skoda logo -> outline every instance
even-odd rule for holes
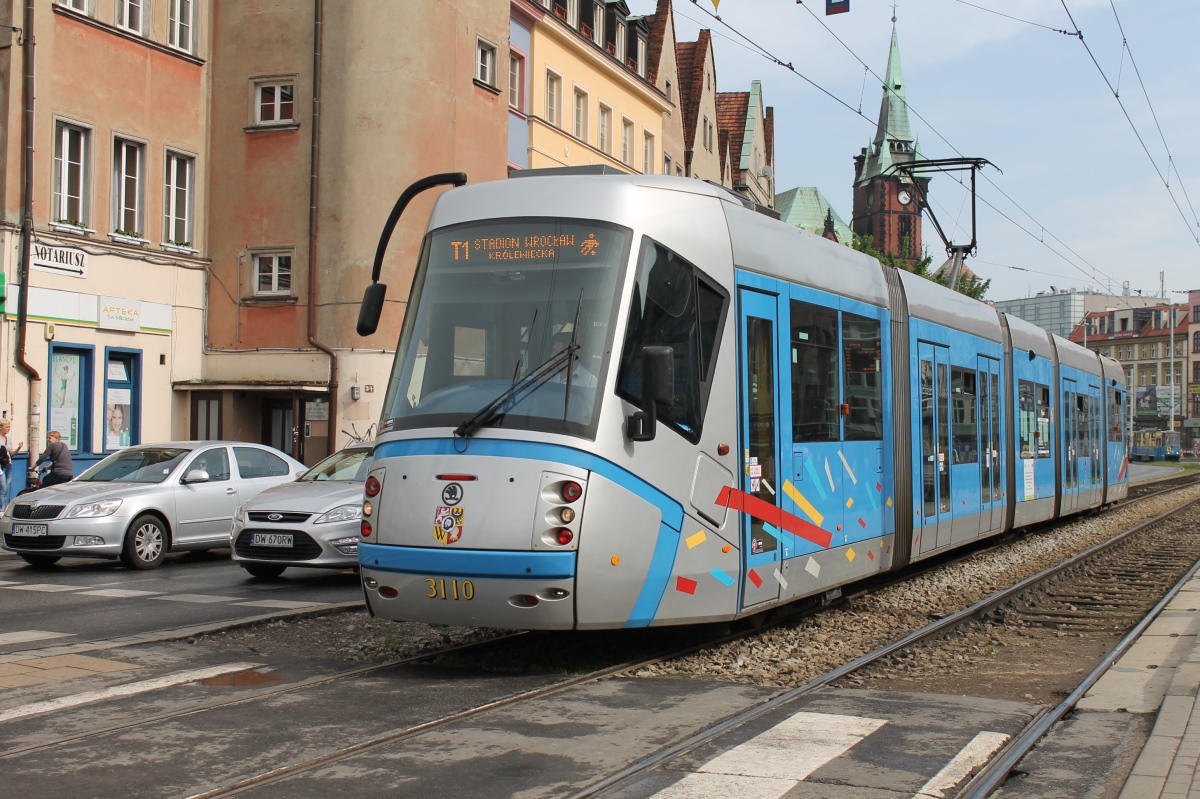
[[[29,507],[31,512],[36,512],[39,506],[39,502],[35,501]]]
[[[280,521],[283,517],[283,515],[279,513],[271,513],[267,515],[267,520],[275,522]]]
[[[462,486],[458,483],[450,483],[444,487],[442,494],[442,499],[446,506],[456,506],[462,501],[464,493]]]

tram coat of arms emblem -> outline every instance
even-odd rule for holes
[[[456,543],[462,537],[465,514],[463,507],[438,506],[435,511],[434,526],[434,537],[439,543],[448,545]]]

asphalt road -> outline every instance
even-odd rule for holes
[[[35,569],[11,553],[0,551],[0,654],[43,644],[77,643],[186,626],[222,622],[283,610],[361,600],[361,589],[356,571],[289,568],[280,579],[264,580],[251,577],[230,559],[227,549],[207,553],[169,555],[159,569],[144,571],[127,568],[115,561],[64,559],[50,569]]]

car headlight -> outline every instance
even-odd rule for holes
[[[361,505],[356,503],[340,506],[329,511],[323,514],[312,522],[315,524],[359,520],[362,512]]]
[[[245,504],[240,504],[237,508],[234,513],[233,520],[236,523],[240,523],[244,522],[245,518]]]
[[[65,518],[92,518],[110,516],[122,505],[122,499],[105,499],[94,502],[75,505],[66,514]]]

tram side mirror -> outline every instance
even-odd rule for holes
[[[658,407],[671,407],[674,403],[674,356],[672,347],[655,346],[642,348],[642,399],[648,410],[636,412],[627,418],[627,434],[631,441],[650,441],[655,439]]]
[[[365,337],[375,333],[381,316],[386,294],[386,284],[372,282],[365,290],[356,328],[358,334]]]

